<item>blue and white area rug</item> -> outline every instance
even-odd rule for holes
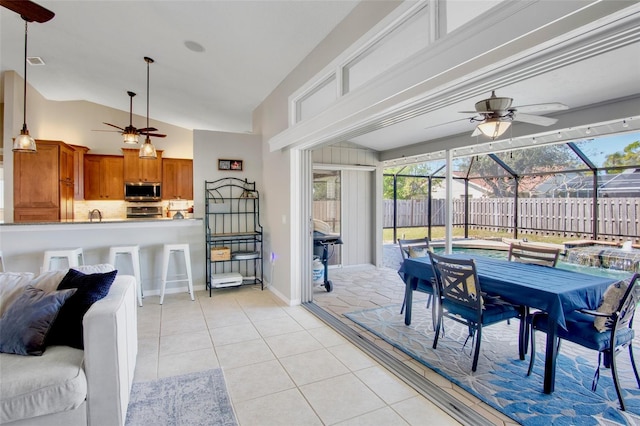
[[[126,422],[126,426],[145,426],[149,425],[160,426],[236,426],[237,423],[227,390],[223,374],[221,369],[213,369],[205,371],[170,377],[144,382],[135,382],[132,389]]]
[[[370,309],[344,314],[349,318],[366,329],[466,390],[491,406],[520,423],[527,426],[550,425],[640,425],[640,391],[636,383],[627,351],[620,353],[616,359],[628,411],[621,411],[609,369],[602,368],[596,393],[591,391],[591,385],[597,362],[597,353],[563,340],[557,363],[555,390],[551,396],[543,393],[545,334],[537,332],[536,364],[531,376],[526,376],[529,360],[519,361],[517,344],[519,320],[512,320],[511,324],[501,323],[483,328],[481,350],[477,371],[472,373],[471,341],[463,348],[467,334],[467,328],[453,321],[445,319],[445,337],[440,337],[437,349],[432,349],[434,333],[429,309],[425,309],[424,302],[418,302],[413,305],[412,326],[406,326],[399,305]],[[636,335],[635,348],[636,360],[640,359],[640,339]]]

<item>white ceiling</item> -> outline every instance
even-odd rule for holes
[[[129,90],[139,94],[134,100],[134,114],[146,116],[146,55],[156,61],[150,65],[150,115],[154,119],[189,129],[216,130],[234,132],[251,131],[251,113],[284,78],[359,2],[349,0],[323,1],[221,1],[118,1],[36,0],[39,4],[54,12],[55,16],[50,22],[29,24],[28,56],[42,57],[46,66],[29,66],[28,83],[49,100],[84,100],[129,112]],[[1,71],[14,70],[23,76],[24,62],[24,21],[16,14],[0,6],[1,52]],[[198,43],[205,49],[198,54],[184,46],[187,41]]]
[[[45,97],[52,100],[85,100],[129,112],[129,101],[126,91],[131,90],[139,94],[134,103],[134,114],[146,115],[146,64],[142,58],[147,55],[155,60],[150,69],[150,115],[154,119],[185,128],[237,132],[251,132],[251,113],[282,80],[358,3],[350,0],[226,1],[112,1],[40,0],[39,4],[57,13],[51,22],[29,25],[29,56],[40,56],[47,64],[42,67],[28,67],[28,82]],[[551,102],[563,102],[572,111],[630,96],[640,96],[640,42],[637,41],[525,79],[492,85],[498,96],[513,97],[515,106]],[[352,142],[380,151],[392,150],[400,147],[459,134],[470,134],[475,126],[460,111],[472,109],[475,102],[490,95],[488,91],[475,93],[462,100],[400,123],[351,138]],[[1,53],[1,70],[12,69],[23,75],[24,22],[12,12],[0,7]],[[541,131],[546,129],[514,122],[514,130]],[[193,52],[184,45],[187,40],[198,43],[205,49],[202,53]]]

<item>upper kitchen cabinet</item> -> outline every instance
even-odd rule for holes
[[[157,159],[143,159],[139,158],[139,149],[123,148],[124,162],[124,182],[162,182],[162,150],[157,150]]]
[[[71,145],[74,150],[74,156],[73,160],[75,181],[74,179],[74,200],[84,200],[84,156],[89,150],[89,148],[85,146]]]
[[[188,159],[183,159],[165,158],[162,162],[162,183],[163,187],[162,191],[163,199],[175,199],[179,198],[189,200],[193,200],[193,161]]]
[[[53,222],[63,220],[73,219],[74,173],[74,148],[60,141],[36,140],[37,151],[33,153],[14,152],[14,222]]]
[[[124,186],[123,175],[124,161],[122,156],[106,155],[94,155],[88,154],[84,156],[84,198],[88,200],[124,200]]]

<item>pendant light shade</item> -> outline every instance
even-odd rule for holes
[[[150,138],[147,136],[145,141],[141,146],[139,150],[139,158],[144,159],[156,159],[157,157],[156,148],[151,142]]]
[[[503,134],[508,130],[511,125],[511,121],[504,121],[497,118],[489,118],[482,123],[477,126],[477,129],[484,135],[491,138],[491,139],[495,139]]]
[[[26,121],[26,108],[27,100],[26,96],[27,86],[27,48],[28,22],[25,18],[25,38],[24,61],[24,80],[23,103],[23,126],[19,135],[14,140],[12,150],[18,152],[29,152],[33,153],[36,152],[36,144],[34,139],[30,136]]]
[[[156,148],[151,142],[149,135],[149,71],[149,64],[154,62],[153,58],[145,57],[143,58],[147,64],[147,116],[146,129],[147,127],[145,143],[140,147],[139,154],[139,158],[144,159],[156,159],[157,157]]]

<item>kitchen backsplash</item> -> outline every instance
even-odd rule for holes
[[[161,202],[139,203],[130,203],[123,201],[82,200],[81,200],[74,200],[74,219],[76,220],[89,219],[89,212],[95,209],[100,211],[103,219],[126,219],[128,205],[145,206],[155,206],[162,205],[163,216],[166,217],[170,200],[166,200]],[[181,200],[187,203],[188,206],[193,206],[193,200]]]

